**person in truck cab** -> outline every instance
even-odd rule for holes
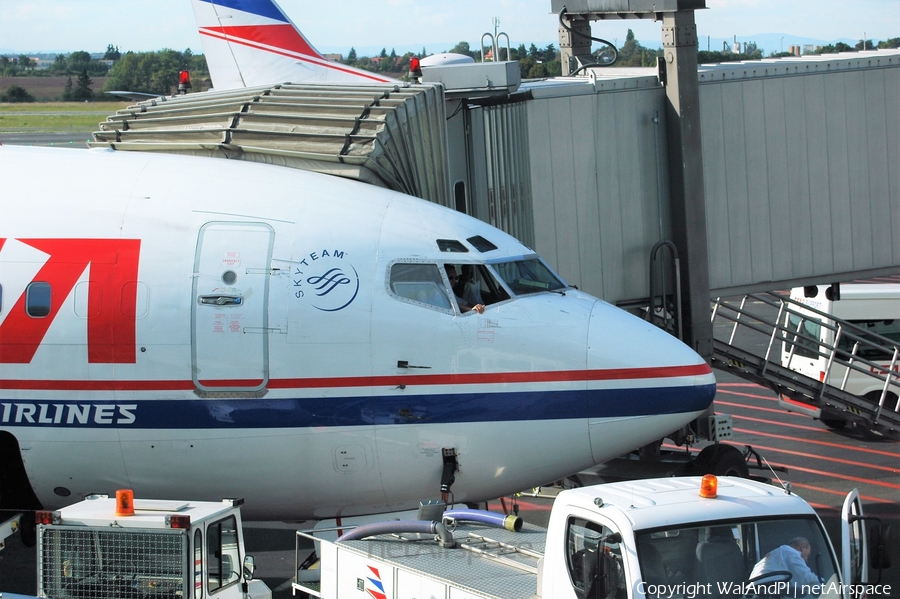
[[[789,582],[793,591],[791,597],[803,597],[801,589],[805,586],[809,588],[819,585],[823,582],[809,567],[807,562],[812,549],[808,540],[803,537],[796,537],[787,543],[767,553],[754,567],[750,575],[750,580],[755,580],[761,576],[760,584],[766,583],[764,574],[773,574],[772,580],[782,580],[777,577],[777,573],[791,573]]]

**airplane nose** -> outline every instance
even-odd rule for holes
[[[603,301],[597,301],[591,311],[587,350],[587,366],[594,380],[589,383],[596,401],[590,420],[590,433],[593,456],[597,464],[662,438],[685,425],[709,407],[715,395],[715,378],[709,365],[694,351],[678,339],[648,322],[624,312]]]

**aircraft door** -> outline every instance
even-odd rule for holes
[[[268,381],[268,299],[274,231],[268,224],[244,222],[210,222],[200,228],[194,264],[192,308],[192,362],[194,383],[201,391],[255,391],[263,389]]]
[[[853,489],[847,496],[843,504],[841,518],[841,566],[844,584],[855,585],[867,582],[868,574],[868,559],[862,503],[857,490]]]

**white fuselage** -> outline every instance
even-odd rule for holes
[[[359,183],[287,168],[218,159],[138,153],[0,147],[0,176],[5,188],[0,238],[0,452],[14,436],[32,489],[45,509],[70,504],[86,494],[128,487],[144,498],[216,499],[241,496],[249,518],[329,517],[403,509],[439,495],[443,448],[456,450],[459,468],[451,491],[458,502],[482,500],[553,481],[657,439],[695,417],[711,403],[716,385],[710,369],[695,352],[651,325],[573,288],[525,293],[497,276],[507,297],[488,302],[483,314],[462,311],[450,292],[444,264],[473,265],[496,274],[535,254],[506,234],[474,218],[414,198]],[[447,308],[404,297],[396,275],[410,264],[443,273],[437,287],[452,300]],[[459,242],[456,252],[441,251],[438,239]],[[485,238],[495,249],[478,250],[472,239]],[[16,490],[0,489],[5,508],[10,500]],[[2,455],[3,468],[18,456]]]

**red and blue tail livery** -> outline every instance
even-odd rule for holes
[[[369,84],[391,82],[390,78],[329,60],[319,53],[273,0],[191,0],[215,90],[225,90],[287,82],[295,83],[334,82]]]

